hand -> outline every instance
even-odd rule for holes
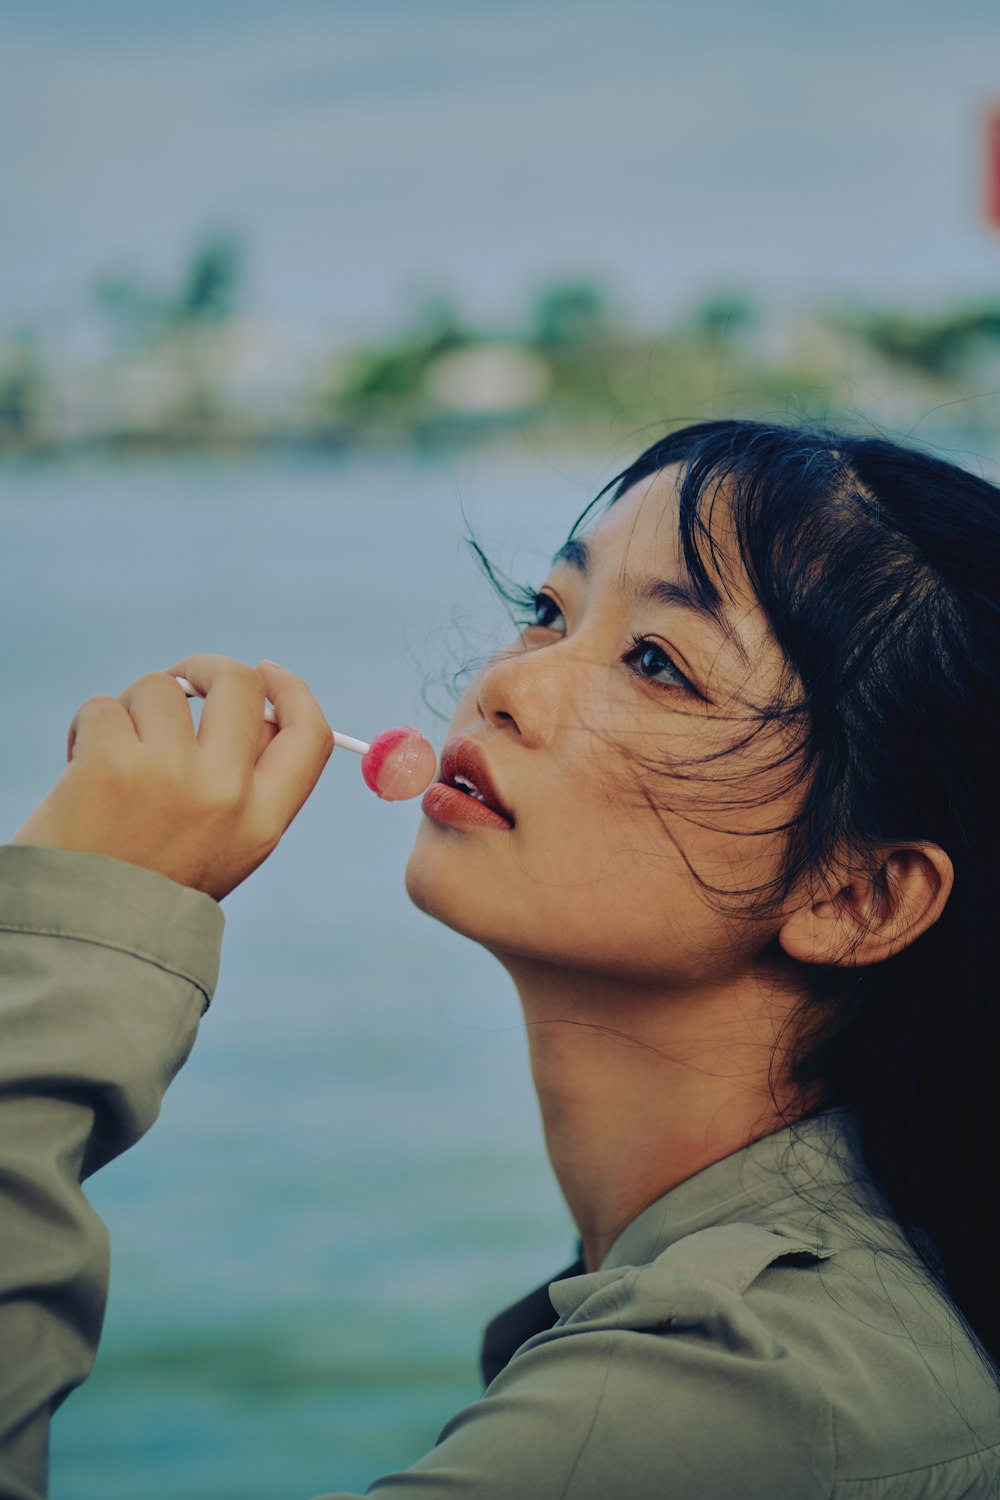
[[[311,793],[333,749],[332,732],[311,692],[298,676],[264,661],[255,669],[225,656],[204,654],[141,678],[117,698],[93,697],[78,710],[69,729],[66,773],[10,842],[105,854],[153,870],[221,900],[266,859]],[[206,697],[197,734],[184,691],[173,679],[184,675]],[[275,704],[277,727],[263,721],[265,694]]]

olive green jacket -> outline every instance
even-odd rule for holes
[[[409,1470],[377,1480],[369,1492],[389,1500],[815,1500],[981,1500],[1000,1494],[1000,1393],[954,1313],[916,1261],[863,1171],[845,1111],[829,1111],[720,1160],[668,1193],[625,1228],[598,1273],[584,1274],[579,1264],[493,1321],[484,1343],[485,1395],[447,1422],[435,1447]],[[216,982],[223,918],[217,903],[151,872],[96,855],[6,845],[0,849],[0,1498],[37,1500],[45,1494],[49,1421],[57,1405],[87,1375],[98,1343],[107,1289],[108,1249],[104,1227],[80,1190],[80,1180],[133,1143],[155,1120],[163,1092],[189,1051]],[[334,1490],[320,1500],[351,1500]]]

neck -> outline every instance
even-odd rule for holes
[[[515,981],[524,1009],[533,1073],[550,1160],[582,1239],[587,1270],[598,1269],[620,1232],[649,1204],[708,1165],[789,1123],[793,1117],[790,1090],[772,1099],[768,1078],[780,1030],[795,1002],[753,976],[681,992],[630,988],[620,981],[555,971],[549,965],[499,955]]]

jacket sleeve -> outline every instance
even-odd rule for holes
[[[187,1055],[216,980],[223,915],[215,902],[151,872],[98,856],[9,845],[0,849],[0,1500],[42,1500],[46,1492],[50,1414],[90,1370],[102,1325],[108,1273],[106,1230],[80,1190],[81,1179],[133,1143],[155,1120],[165,1088]],[[747,1226],[723,1226],[685,1240],[651,1265],[570,1277],[550,1289],[559,1322],[522,1345],[481,1398],[448,1421],[434,1448],[407,1471],[383,1476],[367,1492],[381,1500],[593,1500],[731,1500],[826,1500],[831,1488],[830,1414],[809,1368],[752,1316],[741,1294],[762,1269],[798,1246]],[[316,1500],[359,1500],[339,1490]]]
[[[49,1422],[53,1412],[90,1370],[101,1331],[106,1299],[109,1257],[105,1227],[81,1191],[81,1180],[139,1139],[156,1118],[164,1091],[188,1054],[217,979],[223,917],[216,901],[153,872],[106,857],[31,846],[0,846],[0,1497],[4,1500],[37,1500],[47,1492]]]

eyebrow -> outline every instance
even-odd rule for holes
[[[749,654],[739,634],[720,608],[712,606],[698,597],[686,583],[650,577],[627,579],[625,594],[631,602],[651,602],[669,606],[680,606],[713,624],[733,646],[747,667],[751,666]],[[583,577],[587,576],[592,558],[592,548],[581,538],[571,538],[553,555],[552,564],[565,563]]]

